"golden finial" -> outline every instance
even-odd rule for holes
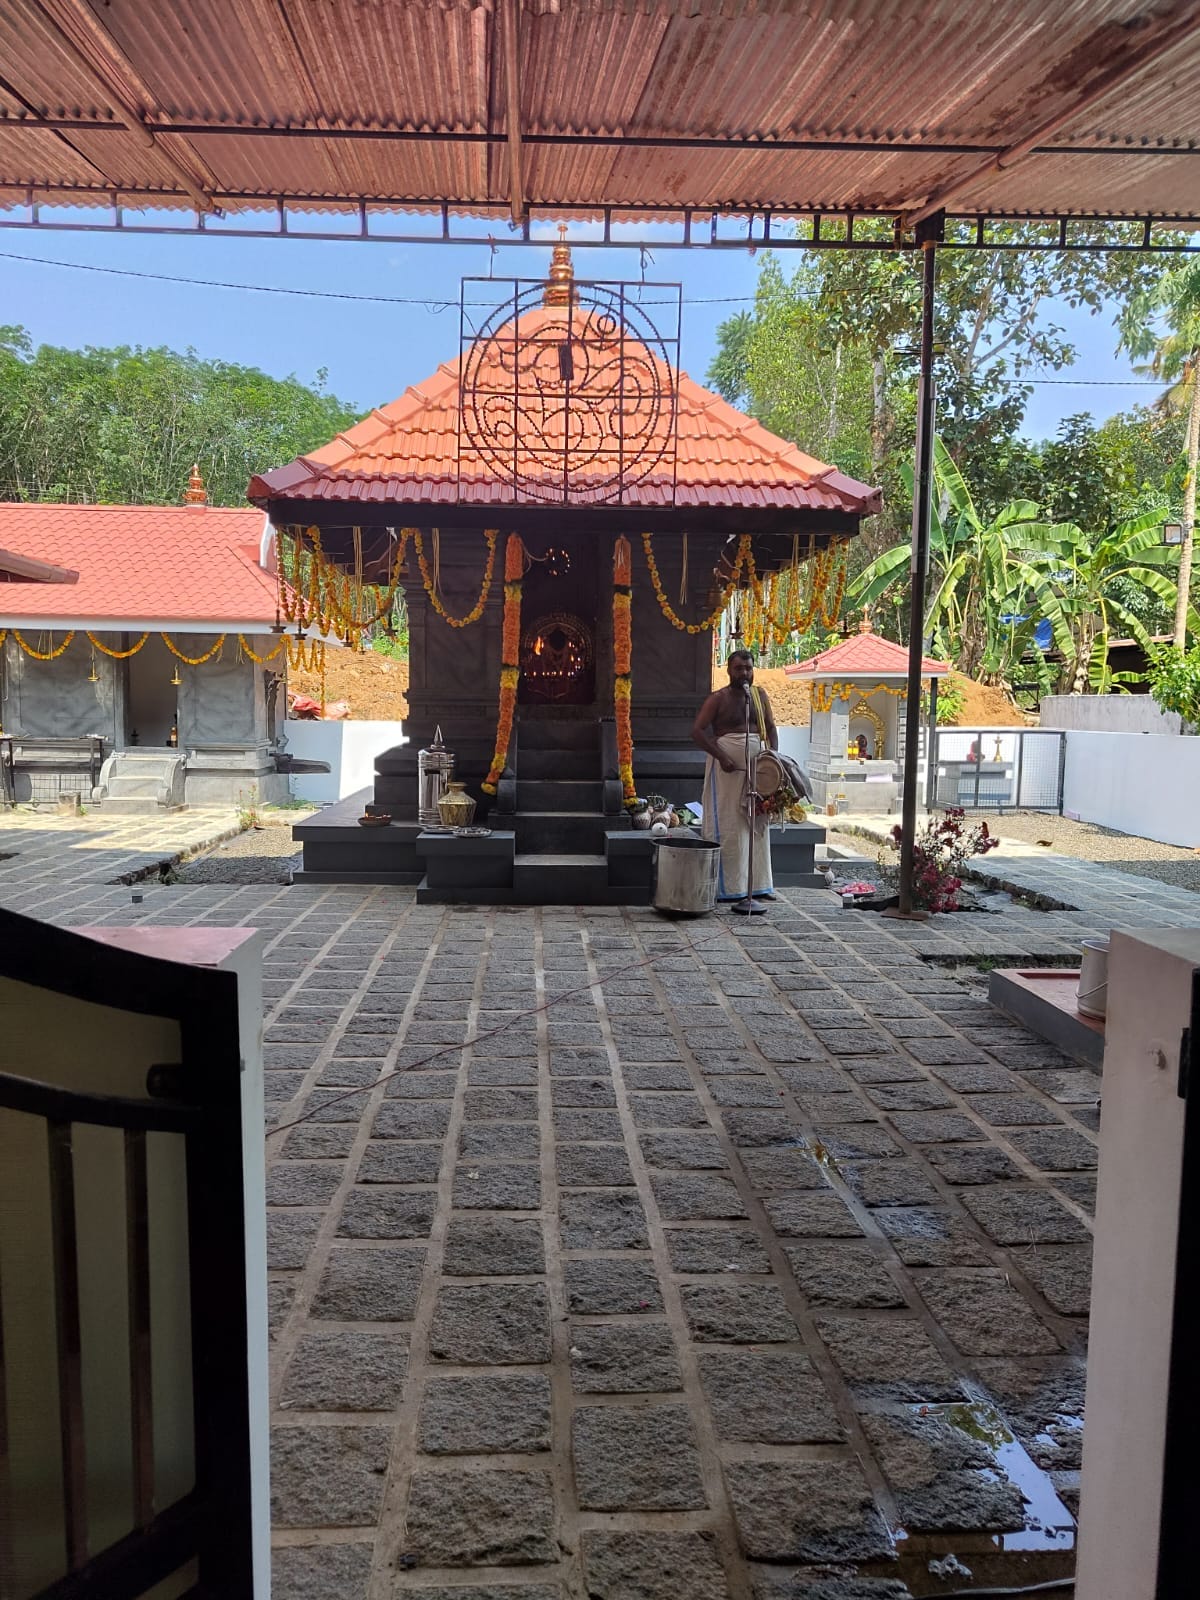
[[[559,241],[554,247],[543,302],[545,306],[570,306],[573,300],[573,284],[574,274],[570,248],[566,242],[567,228],[566,223],[559,223]]]
[[[186,505],[204,507],[207,502],[207,494],[203,480],[199,472],[198,463],[193,463],[184,499]]]
[[[870,608],[865,606],[858,628],[858,632],[863,635],[871,634],[873,630],[870,615]]]

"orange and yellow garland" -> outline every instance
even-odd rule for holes
[[[435,574],[431,573],[426,559],[422,536],[419,530],[414,530],[413,536],[424,587],[432,605],[439,616],[452,628],[463,628],[476,622],[482,617],[486,601],[490,592],[493,578],[498,530],[485,530],[485,539],[487,546],[487,557],[479,595],[475,605],[464,616],[456,618],[448,613],[437,592]]]
[[[613,633],[614,669],[614,705],[619,776],[621,780],[624,804],[631,806],[637,798],[632,769],[633,745],[631,722],[631,596],[632,576],[631,547],[627,538],[619,536],[614,545]]]
[[[506,538],[501,665],[496,745],[491,768],[482,786],[483,792],[494,796],[506,765],[517,696],[521,622],[522,580],[525,568],[525,550],[519,535],[512,533]]]

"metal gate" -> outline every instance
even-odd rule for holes
[[[0,1595],[6,1600],[136,1600],[145,1595],[250,1600],[252,1584],[249,1410],[237,984],[232,973],[183,967],[104,946],[80,935],[0,910],[0,1308],[4,1382],[0,1387]]]
[[[1062,811],[1066,745],[1066,732],[1040,729],[967,729],[957,728],[937,729],[934,738],[934,757],[929,766],[927,805],[938,808],[957,807],[967,810],[1015,810]]]

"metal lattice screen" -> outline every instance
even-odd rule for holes
[[[1034,729],[937,729],[930,783],[932,804],[938,807],[955,806],[968,810],[1027,810],[1061,811],[1066,734],[1058,731]]]

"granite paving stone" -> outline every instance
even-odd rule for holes
[[[927,1334],[914,1319],[906,1317],[868,1318],[829,1315],[818,1318],[817,1329],[855,1396],[918,1403],[963,1399],[962,1383],[946,1364]]]
[[[423,1247],[360,1248],[336,1245],[330,1252],[313,1300],[311,1314],[315,1318],[337,1321],[362,1321],[367,1322],[408,1321],[413,1317],[426,1255]]]
[[[787,1238],[801,1237],[828,1238],[861,1236],[863,1229],[843,1200],[835,1193],[802,1192],[771,1194],[764,1198],[764,1206],[773,1227],[780,1236]]]
[[[904,1138],[915,1144],[926,1144],[979,1141],[986,1137],[982,1129],[967,1116],[951,1111],[896,1111],[890,1113],[890,1119],[897,1132]]]
[[[641,1320],[633,1324],[577,1324],[571,1329],[570,1368],[573,1389],[580,1394],[650,1392],[663,1392],[681,1389],[682,1381],[674,1341],[667,1323]]]
[[[752,1559],[775,1561],[837,1562],[877,1560],[891,1557],[894,1548],[887,1525],[857,1464],[849,1461],[743,1461],[725,1462],[724,1471],[742,1549]]]
[[[808,1444],[840,1441],[845,1435],[824,1385],[807,1355],[796,1352],[731,1350],[703,1352],[700,1358],[701,1379],[719,1438],[775,1445]]]
[[[1090,1245],[1037,1245],[1026,1248],[1014,1248],[1010,1250],[1012,1260],[1035,1286],[1054,1310],[1067,1316],[1087,1316],[1090,1304],[1092,1251]],[[1004,1355],[1019,1353],[1006,1345]]]
[[[541,1224],[535,1219],[452,1217],[447,1228],[443,1262],[444,1273],[456,1277],[494,1276],[501,1277],[542,1274],[545,1270],[544,1236]]]
[[[452,1203],[456,1209],[537,1210],[541,1204],[541,1179],[539,1169],[532,1164],[517,1165],[467,1161],[459,1164],[454,1173]]]
[[[388,1186],[355,1186],[345,1200],[337,1232],[343,1237],[382,1239],[426,1238],[430,1230],[436,1206],[436,1190],[413,1190]]]
[[[308,1528],[374,1526],[379,1514],[392,1431],[388,1426],[343,1425],[324,1427],[282,1426],[271,1429],[271,1508],[273,1525],[283,1528]]]
[[[465,1123],[460,1130],[459,1153],[463,1159],[525,1161],[536,1161],[540,1152],[540,1131],[536,1123],[525,1122]]]
[[[814,1128],[815,1141],[814,1150],[818,1147],[822,1155],[838,1160],[900,1155],[903,1147],[879,1124],[851,1124],[820,1124]]]
[[[266,1222],[268,1269],[297,1270],[304,1267],[323,1220],[321,1213],[312,1211],[268,1210]]]
[[[938,1191],[913,1160],[878,1159],[866,1162],[843,1162],[838,1164],[839,1173],[856,1197],[868,1207],[932,1204],[938,1201]]]
[[[707,1119],[703,1106],[695,1094],[689,1093],[630,1093],[629,1100],[634,1120],[640,1129],[707,1127]]]
[[[372,1545],[363,1543],[339,1544],[284,1546],[274,1548],[271,1553],[271,1577],[272,1593],[276,1600],[366,1600],[367,1586],[372,1560]]]
[[[1008,1285],[1002,1272],[986,1269],[953,1269],[922,1273],[917,1280],[918,1290],[939,1325],[965,1356],[993,1356],[1006,1354],[1033,1355],[1054,1350],[1059,1343],[1019,1294]]]
[[[446,1101],[397,1101],[385,1101],[376,1113],[372,1127],[372,1138],[417,1141],[427,1141],[441,1138],[446,1134],[450,1119],[450,1103]]]
[[[924,1407],[915,1413],[893,1415],[867,1414],[861,1421],[878,1461],[896,1495],[899,1518],[906,1529],[919,1533],[1023,1530],[1025,1523],[1021,1490],[997,1470],[996,1457],[988,1447],[961,1426],[954,1426],[944,1411]]]
[[[1096,1168],[1098,1152],[1095,1143],[1072,1129],[1064,1127],[1046,1127],[1023,1132],[1015,1132],[1010,1135],[1010,1143],[1034,1166],[1050,1172],[1085,1171]]]
[[[644,1159],[649,1167],[686,1170],[725,1169],[728,1165],[719,1138],[715,1133],[642,1133],[639,1140]]]
[[[612,1258],[568,1259],[563,1266],[568,1310],[575,1315],[625,1315],[661,1312],[663,1303],[657,1276],[651,1259]]]
[[[569,1144],[559,1143],[556,1154],[558,1184],[568,1187],[607,1187],[632,1185],[634,1177],[623,1144]]]
[[[420,1449],[430,1454],[532,1453],[551,1449],[551,1396],[549,1379],[541,1375],[525,1374],[470,1377],[436,1377],[429,1380],[422,1399],[419,1424]]]
[[[287,1367],[280,1403],[281,1408],[323,1411],[384,1411],[393,1409],[399,1402],[407,1369],[408,1346],[401,1335],[390,1333],[330,1331],[306,1332]]]
[[[747,1217],[745,1204],[732,1182],[725,1178],[709,1176],[684,1176],[655,1174],[652,1179],[652,1186],[659,1213],[666,1221],[681,1221],[739,1219]]]
[[[637,1408],[618,1406],[577,1406],[572,1420],[572,1449],[580,1507],[587,1511],[660,1511],[700,1509],[707,1505],[693,1421],[687,1406],[666,1404]]]
[[[407,1513],[408,1545],[422,1565],[434,1567],[486,1567],[548,1563],[558,1559],[553,1481],[548,1473],[492,1470],[454,1470],[435,1473],[418,1471],[413,1478]]]
[[[990,1238],[1000,1245],[1026,1245],[1048,1243],[1069,1243],[1089,1238],[1088,1229],[1051,1194],[1038,1189],[1002,1186],[963,1190],[962,1202]]]
[[[765,1274],[771,1271],[769,1256],[758,1234],[748,1229],[667,1227],[664,1234],[672,1267],[676,1272],[690,1274],[732,1272],[751,1274]]]
[[[787,1242],[783,1248],[793,1275],[811,1307],[868,1308],[902,1307],[906,1302],[896,1280],[887,1270],[881,1253],[869,1242],[840,1241],[836,1243],[816,1242]]]
[[[559,1202],[560,1231],[564,1250],[599,1250],[644,1249],[648,1243],[647,1222],[641,1203],[635,1192],[622,1190],[595,1190],[591,1191],[562,1191]]]
[[[344,1167],[341,1163],[280,1161],[273,1166],[267,1178],[266,1198],[268,1206],[323,1206],[331,1200],[344,1175]]]
[[[988,1265],[991,1260],[986,1240],[979,1235],[962,1215],[948,1206],[878,1208],[873,1213],[873,1220],[889,1240],[900,1260],[909,1266]]]
[[[773,1284],[685,1284],[680,1286],[680,1297],[692,1338],[698,1342],[748,1344],[792,1341],[799,1337],[795,1323],[788,1311],[781,1290]]]
[[[711,1532],[672,1532],[655,1529],[648,1531],[588,1531],[582,1536],[588,1600],[728,1600],[728,1586]]]
[[[431,1357],[459,1365],[520,1365],[545,1362],[550,1359],[550,1329],[549,1304],[545,1287],[541,1283],[498,1284],[448,1285],[440,1289],[429,1339]]]
[[[946,1182],[953,1185],[993,1184],[1002,1180],[1023,1178],[1023,1173],[1007,1154],[991,1145],[984,1144],[962,1147],[931,1147],[925,1153],[931,1165]]]

